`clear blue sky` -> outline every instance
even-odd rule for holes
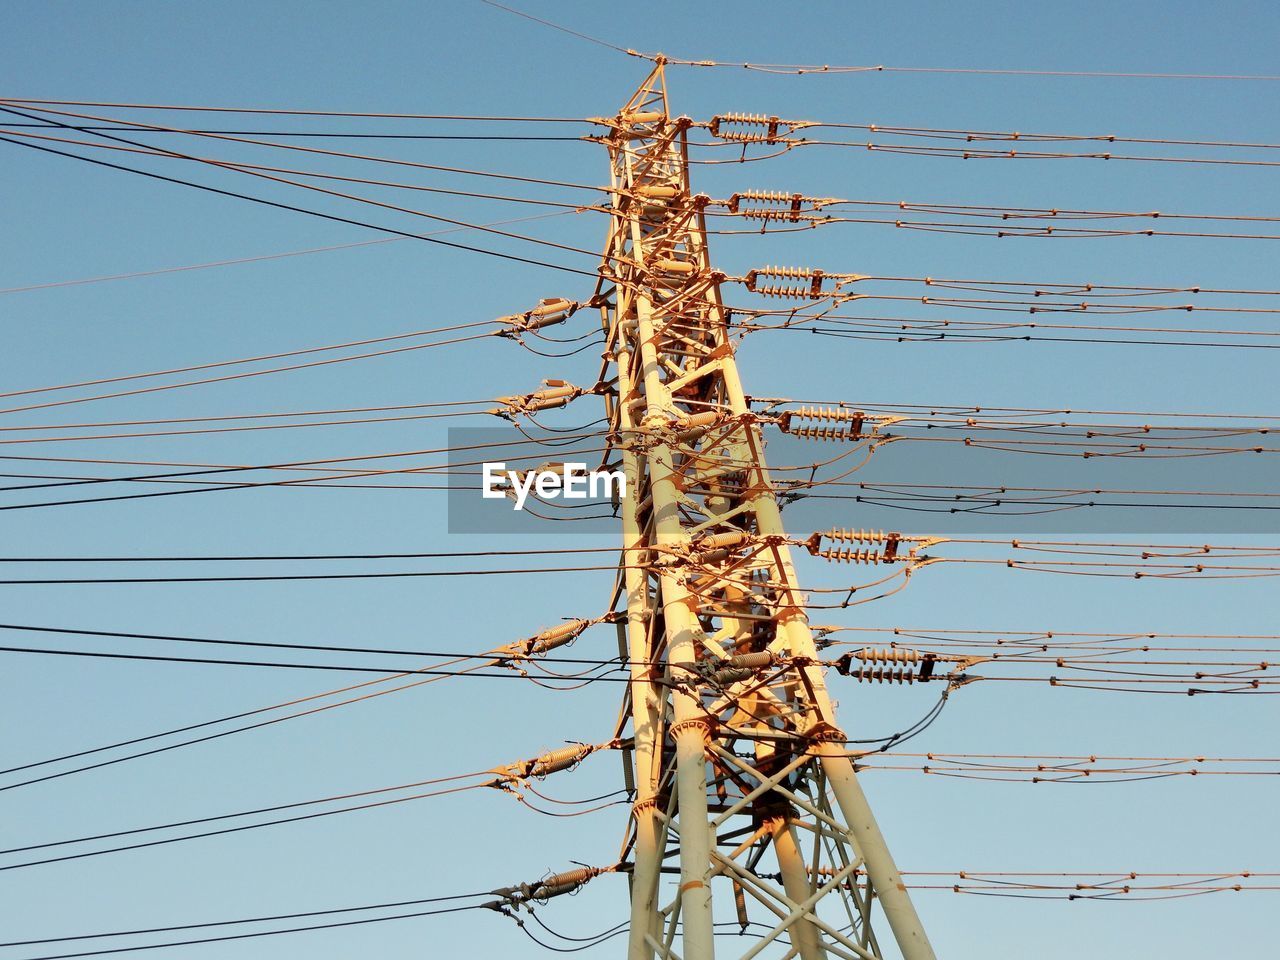
[[[612,114],[645,74],[643,63],[476,3],[7,2],[0,42],[3,96],[430,113],[586,116]],[[491,791],[0,874],[0,925],[9,940],[337,907],[488,889],[616,855],[626,808],[552,821]],[[7,391],[371,337],[525,311],[543,296],[588,297],[590,280],[409,241],[209,270],[0,296],[0,389]],[[0,795],[0,841],[4,848],[489,768],[567,741],[607,738],[617,707],[612,685],[554,694],[513,682],[452,680],[359,706]],[[892,4],[649,3],[643,16],[576,1],[534,11],[626,46],[700,59],[1273,75],[1280,14],[1267,3]],[[1273,785],[1265,778],[1191,778],[1091,787],[988,783],[869,773],[865,785],[904,870],[1280,870]],[[380,647],[478,651],[603,607],[611,579],[604,573],[557,578],[0,587],[3,622]],[[739,358],[749,393],[928,403],[1276,413],[1275,369],[1269,352],[1036,344],[955,347],[781,337],[746,341]],[[672,68],[673,110],[700,118],[727,110],[883,124],[1280,141],[1274,83],[879,74],[798,78]],[[369,240],[371,233],[0,144],[0,289]],[[447,535],[439,492],[290,489],[10,512],[0,515],[0,554],[258,553],[458,550],[501,541]],[[980,163],[816,149],[765,164],[699,168],[697,187],[715,196],[755,187],[859,198],[1276,215],[1280,195],[1272,169],[1072,161]],[[717,239],[712,256],[730,273],[773,261],[865,273],[1277,288],[1272,243],[1165,238],[1044,242],[984,239],[846,226],[794,237]],[[345,675],[0,655],[0,767],[228,714],[338,685]],[[1131,697],[1010,684],[966,687],[915,748],[938,752],[1274,756],[1276,717],[1271,697]],[[1185,583],[1018,576],[995,568],[926,569],[904,593],[845,615],[852,625],[1235,633],[1277,633],[1274,582]],[[1262,958],[1275,950],[1264,918],[1275,894],[1229,894],[1160,903],[1041,903],[924,892],[917,901],[941,957],[1151,957],[1212,952]],[[13,416],[10,425],[406,404],[526,392],[547,376],[591,382],[597,358],[541,359],[500,341]],[[38,456],[256,463],[440,446],[445,428],[417,420],[398,425],[13,446]],[[170,949],[173,958],[298,957],[534,956],[541,952],[498,915],[467,913],[253,942]],[[370,148],[426,162],[601,184],[608,175],[604,150],[591,144],[412,142]],[[838,684],[842,722],[854,737],[898,730],[932,703],[929,689],[878,691]],[[625,882],[607,877],[542,913],[558,929],[584,936],[626,917]],[[591,250],[603,243],[604,219],[588,213],[526,225],[528,233]],[[617,757],[606,754],[548,786],[557,797],[591,797],[618,784]],[[415,196],[420,208],[481,222],[525,214],[500,203]],[[158,645],[56,638],[50,646],[155,652]],[[465,177],[392,171],[411,182],[467,189]],[[611,651],[611,633],[595,631],[573,649]],[[75,472],[73,467],[7,462],[14,473]],[[241,181],[182,167],[178,172],[228,187]],[[370,219],[418,231],[423,221],[387,214]],[[831,569],[806,564],[805,578],[836,583]],[[34,577],[50,568],[5,564],[14,577]],[[59,576],[102,574],[88,565],[57,567]],[[591,271],[590,257],[553,256]]]

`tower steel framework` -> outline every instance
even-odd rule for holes
[[[617,730],[632,742],[624,767],[636,798],[621,858],[631,869],[630,960],[707,960],[716,954],[716,927],[739,925],[742,936],[720,942],[736,956],[881,958],[887,945],[883,919],[905,960],[931,960],[935,956],[859,783],[829,699],[763,454],[761,435],[738,376],[717,274],[709,258],[702,200],[690,190],[687,120],[670,116],[661,61],[610,124],[613,207],[597,297],[607,338],[604,381],[611,436],[628,480],[622,501],[624,618],[619,636],[633,673]]]

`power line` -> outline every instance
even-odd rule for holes
[[[1177,213],[1160,210],[1132,210],[1086,209],[1056,206],[1047,207],[1011,206],[983,204],[965,204],[938,201],[934,202],[832,198],[820,198],[812,204],[818,209],[843,206],[869,207],[954,216],[970,216],[1013,224],[1024,219],[1045,219],[1068,222],[1117,219],[1122,220],[1141,219],[1164,220],[1219,221],[1255,223],[1279,223],[1280,217],[1274,216],[1233,214]],[[751,195],[741,195],[740,199],[750,201]],[[736,216],[744,216],[743,210],[739,210]],[[731,201],[713,201],[726,204]]]
[[[0,562],[36,563],[49,562],[62,563],[209,562],[337,560],[366,559],[429,559],[581,554],[586,553],[616,553],[618,549],[611,547],[571,547],[567,548],[547,548],[458,551],[358,553],[345,554],[239,555],[178,555],[62,556],[0,556]]]
[[[874,632],[952,642],[991,644],[1014,643],[1033,643],[1038,646],[1063,637],[1086,641],[1120,641],[1140,639],[1247,640],[1280,640],[1280,634],[1235,634],[1175,633],[1145,630],[1085,631],[1018,629],[978,629],[939,627],[863,626],[831,626],[820,628],[826,632]],[[997,638],[993,640],[969,640],[957,641],[956,637]]]
[[[555,30],[612,50],[635,56],[635,52],[598,38],[575,30],[506,5],[495,0],[480,0],[487,5],[502,10],[527,20],[541,24]]]
[[[595,252],[497,229],[358,196],[339,192],[259,172],[252,168],[160,148],[149,147],[145,144],[108,133],[92,132],[93,136],[139,148],[151,155],[170,157],[233,170],[276,183],[299,187],[342,199],[352,200],[400,213],[404,213],[508,238],[592,257],[596,256]],[[436,239],[430,241],[462,249],[505,257],[510,255]],[[42,118],[0,105],[0,111],[36,119]],[[47,123],[62,129],[77,129],[57,119],[47,119]],[[545,262],[516,258],[526,262],[561,269],[556,265],[550,265]]]
[[[1067,324],[1038,321],[968,320],[950,318],[942,319],[890,316],[852,316],[823,311],[812,314],[799,314],[781,323],[771,324],[759,324],[740,320],[737,325],[749,329],[808,328],[808,324],[823,322],[853,326],[857,324],[881,326],[886,332],[907,331],[942,332],[955,327],[968,328],[997,333],[1014,330],[1080,330],[1119,334],[1134,333],[1159,333],[1192,336],[1235,336],[1249,338],[1280,338],[1280,331],[1203,328],[1156,327],[1108,324]],[[754,312],[744,309],[743,313],[750,315]]]
[[[182,635],[141,633],[12,624],[0,624],[0,630],[119,639],[131,639],[286,650],[359,653],[386,656],[404,655],[446,658],[461,660],[483,658],[488,654],[467,653],[452,651],[427,651],[415,649],[366,647],[323,644],[306,644],[197,637]],[[598,666],[629,666],[632,662],[622,658],[603,660],[596,658],[556,657],[555,663]],[[407,674],[423,672],[420,668],[405,670],[385,666],[378,668],[381,672],[393,672]]]
[[[651,61],[659,61],[678,66],[709,67],[727,67],[768,73],[796,75],[884,73],[1054,77],[1067,78],[1266,81],[1280,81],[1279,75],[1153,72],[1089,71],[1001,68],[967,68],[920,66],[873,65],[789,64],[720,61],[708,59],[690,60],[659,54],[645,54],[627,50],[629,54]]]
[[[455,913],[469,910],[486,909],[485,904],[476,904],[386,916],[327,923],[276,930],[219,936],[190,940],[174,941],[137,946],[102,949],[37,957],[31,960],[70,960],[76,958],[210,943],[235,941],[318,930],[341,928],[404,919]]]
[[[804,75],[810,74],[904,73],[1010,76],[1157,79],[1267,81],[1280,81],[1280,75],[1100,71],[1000,68],[964,68],[921,66],[804,64],[793,64],[682,58],[661,53],[645,53],[594,37],[492,0],[480,0],[486,4],[547,27],[609,49],[656,64],[710,68],[731,68],[778,74]]]
[[[255,661],[211,658],[189,658],[156,655],[130,654],[106,652],[0,646],[0,652],[135,661],[206,665],[329,671],[379,674],[416,675],[447,677],[526,679],[517,673],[480,673],[472,671],[440,670],[425,668],[410,668],[387,665],[362,666],[269,661]],[[586,662],[613,669],[625,669],[625,664],[614,661],[565,661],[574,663]],[[589,678],[585,682],[608,682],[629,683],[628,679],[597,676]],[[479,658],[476,653],[466,657]]]
[[[852,321],[831,321],[838,326],[792,326],[746,323],[739,321],[736,326],[749,332],[798,332],[826,338],[923,343],[960,342],[967,343],[1034,342],[1162,346],[1184,346],[1208,348],[1255,349],[1278,349],[1280,344],[1197,340],[1141,339],[1129,337],[1075,337],[1032,334],[970,333],[939,329],[937,323],[925,321],[917,325],[900,323],[895,331],[874,327],[857,327]]]
[[[186,160],[324,194],[330,196],[445,223],[467,230],[474,230],[587,256],[596,256],[591,251],[525,235],[497,229],[484,225],[442,216],[421,210],[328,189],[270,174],[286,173],[298,176],[456,196],[556,207],[569,212],[585,212],[586,208],[575,204],[493,194],[487,194],[355,177],[201,157],[158,148],[118,146],[9,130],[0,126],[0,131],[23,137],[97,149],[120,151],[143,156]],[[112,137],[124,143],[137,143],[126,139]],[[82,130],[87,128],[64,125],[69,129]]]
[[[230,414],[117,421],[99,421],[26,425],[0,425],[0,433],[40,430],[58,430],[134,426],[148,426],[199,423],[215,423],[251,420],[329,416],[344,414],[447,408],[451,407],[491,406],[496,400],[482,400],[435,401],[409,404],[399,404],[365,407],[328,408],[316,410],[292,411],[275,411],[259,413]]]
[[[386,336],[213,362],[176,367],[155,371],[76,381],[44,387],[30,388],[0,394],[1,399],[140,380],[186,373],[303,356],[331,351],[418,338],[497,324],[501,320],[487,320],[431,328]],[[0,415],[134,395],[143,392],[152,392],[269,374],[310,368],[319,365],[388,355],[501,335],[502,327],[485,333],[437,343],[423,344],[394,351],[380,351],[314,363],[300,364],[226,377],[198,380],[128,391],[83,397],[62,401],[45,401],[0,410]]]
[[[479,771],[474,773],[438,778],[320,798],[274,805],[247,810],[63,840],[33,844],[0,850],[0,856],[172,829],[295,809],[428,786],[487,776],[485,781],[385,800],[364,803],[308,814],[287,817],[186,835],[83,852],[0,866],[0,871],[13,870],[110,854],[262,828],[386,806],[414,800],[438,797],[495,785],[500,780],[489,771]]]
[[[968,147],[950,147],[926,145],[826,140],[799,138],[787,144],[787,149],[814,146],[863,149],[873,152],[968,160],[975,159],[1009,160],[1064,159],[1086,159],[1108,161],[1187,164],[1269,168],[1280,166],[1280,161],[1207,157],[1175,156],[1156,156],[1107,152],[1093,153],[1081,153],[1011,149],[999,150]]]
[[[422,240],[431,243],[568,273],[595,278],[598,274],[561,265],[444,240],[430,235],[400,230],[280,202],[155,173],[61,150],[0,136],[0,141],[105,167],[224,196],[245,200],[262,205],[374,230],[402,237]]]
[[[78,100],[62,100],[10,97],[0,97],[0,102],[30,105],[81,106],[142,110],[252,114],[286,116],[457,121],[592,124],[593,120],[586,118],[545,117],[537,116],[431,114],[337,111],[291,108],[270,108],[238,106],[140,103]]]
[[[388,665],[366,666],[270,661],[256,661],[219,658],[202,658],[86,651],[0,646],[0,652],[26,654],[111,660],[210,666],[228,666],[267,669],[282,669],[374,674],[384,677],[392,670],[396,676],[425,676],[435,678],[457,677],[487,679],[530,680],[519,672],[481,672],[475,667],[464,670],[409,668]],[[580,674],[559,675],[551,673],[535,681],[541,686],[555,690],[572,690],[595,683],[631,683],[626,677],[608,676],[598,670],[626,670],[626,664],[597,660],[598,666]],[[494,661],[487,661],[478,668],[494,665]],[[556,681],[562,681],[570,686],[558,686]],[[478,659],[480,655],[468,655],[472,659]]]
[[[1280,234],[1269,234],[1216,231],[1167,230],[1150,227],[1132,228],[1089,226],[1060,226],[1050,214],[1044,214],[1044,223],[1003,221],[998,223],[958,219],[922,220],[857,217],[807,213],[777,216],[773,210],[741,210],[737,212],[710,214],[762,222],[759,228],[732,230],[708,230],[708,235],[750,235],[794,233],[837,224],[883,225],[901,229],[954,235],[1004,238],[1063,239],[1093,239],[1138,236],[1152,237],[1159,236],[1214,239],[1278,240]],[[930,210],[938,216],[958,218],[966,214]],[[1116,215],[1136,219],[1151,214],[1136,214]],[[907,206],[892,205],[900,209],[911,209]]]
[[[514,182],[581,190],[589,192],[611,194],[611,189],[603,186],[564,181],[420,162],[391,157],[385,157],[268,141],[248,139],[232,135],[217,134],[143,123],[139,121],[124,121],[114,118],[41,108],[31,108],[41,113],[78,119],[127,125],[137,133],[154,132],[171,132],[302,153],[379,163],[397,166]],[[76,129],[74,125],[48,120],[68,129]]]
[[[545,142],[590,142],[589,138],[574,136],[528,135],[389,133],[334,131],[248,130],[221,128],[193,128],[188,131],[168,130],[140,131],[135,127],[125,124],[97,124],[93,125],[78,125],[74,128],[87,132],[183,133],[217,135],[262,136],[287,138],[364,139],[416,141],[456,141]],[[13,122],[4,124],[5,129],[39,127],[46,124]]]
[[[993,131],[950,128],[909,127],[878,124],[863,124],[821,121],[800,121],[790,126],[806,129],[819,128],[864,130],[870,132],[928,139],[959,140],[966,142],[983,142],[1000,141],[1041,143],[1046,142],[1090,142],[1201,146],[1252,149],[1280,149],[1278,143],[1133,137],[1110,134],[1092,134],[1088,135],[1010,131]]]
[[[1181,418],[1200,417],[1225,420],[1265,420],[1280,421],[1280,415],[1221,413],[1117,410],[1110,410],[1079,408],[1035,408],[988,405],[928,404],[916,404],[896,402],[754,397],[753,402],[767,404],[805,404],[832,405],[843,408],[863,408],[868,410],[943,413],[954,415],[993,413],[1048,416],[1077,414],[1084,415]]]
[[[214,426],[175,430],[158,430],[100,434],[58,435],[53,436],[8,438],[0,439],[0,444],[58,443],[92,440],[106,440],[182,436],[203,436],[219,434],[356,425],[415,422],[426,420],[481,416],[494,416],[490,410],[472,410],[409,414],[329,420],[315,420],[299,423],[276,423],[228,426]],[[87,429],[74,425],[56,425],[51,429]]]
[[[26,138],[103,150],[117,151],[148,157],[182,159],[256,176],[276,182],[325,193],[329,195],[454,224],[461,230],[472,229],[568,250],[577,250],[520,234],[491,229],[492,224],[474,224],[433,215],[419,210],[381,203],[369,198],[327,190],[307,184],[265,174],[274,173],[451,196],[557,208],[567,212],[589,212],[603,209],[594,205],[499,194],[460,190],[361,177],[344,176],[332,173],[187,155],[152,148],[120,146],[70,138],[11,130],[12,124],[0,126],[0,132]],[[97,128],[75,125],[68,129],[91,131]],[[143,131],[142,132],[171,132],[182,133],[186,131]],[[39,125],[46,130],[50,129],[47,124]]]
[[[616,564],[562,567],[545,567],[474,570],[370,572],[358,573],[268,575],[245,575],[194,577],[83,578],[61,578],[0,580],[0,585],[40,585],[131,584],[264,582],[381,579],[516,575],[552,573],[573,573],[616,570]]]
[[[370,801],[309,814],[291,816],[153,841],[99,849],[0,867],[7,870],[67,861],[233,833],[270,826],[311,820],[338,814],[380,808],[408,801],[445,796],[482,788],[505,790],[523,786],[535,792],[527,782],[532,778],[542,778],[563,770],[574,769],[590,755],[600,750],[620,748],[616,741],[603,744],[577,744],[510,764],[463,774],[447,776],[228,813],[0,850],[0,856],[163,831],[285,811],[430,787],[442,788],[386,800]],[[457,784],[461,781],[476,781],[444,788],[442,784]]]
[[[361,911],[414,906],[431,903],[438,903],[492,896],[490,892],[483,891],[474,893],[372,904],[324,910],[187,924],[114,931],[103,933],[78,935],[0,943],[0,947],[29,946],[85,940],[199,929],[220,926],[270,922]]]
[[[948,278],[933,276],[904,276],[846,273],[803,269],[766,267],[755,271],[761,280],[774,276],[810,279],[817,273],[822,280],[831,279],[838,287],[833,293],[821,295],[820,299],[838,299],[846,286],[871,281],[918,284],[937,290],[953,290],[1032,298],[1028,303],[1041,304],[1040,313],[1058,306],[1081,306],[1081,300],[1072,300],[1060,305],[1048,298],[1087,296],[1091,298],[1083,307],[1132,309],[1130,304],[1109,304],[1108,299],[1145,295],[1193,294],[1280,297],[1280,290],[1248,288],[1219,288],[1196,284],[1180,285],[1102,284],[1086,281],[1076,282],[979,278]],[[1175,309],[1187,312],[1211,308],[1185,304],[1159,305],[1164,309]],[[754,283],[749,273],[746,277],[732,279],[745,283]],[[925,302],[943,302],[944,298],[929,297]],[[774,290],[766,290],[761,295],[776,296]],[[988,301],[962,300],[959,302],[984,302]],[[910,298],[920,303],[921,298]],[[807,289],[804,296],[811,296]]]
[[[0,792],[60,778],[250,731],[432,683],[442,680],[443,674],[436,674],[423,679],[415,679],[397,686],[359,693],[346,699],[310,707],[291,713],[144,750],[1,786]],[[398,673],[385,676],[216,718],[32,762],[1,770],[0,775],[20,772],[162,739],[358,691],[404,679],[412,674]],[[472,666],[459,668],[459,675],[489,668],[510,660],[521,653],[527,658],[530,654],[573,639],[583,630],[608,618],[601,617],[593,619],[578,619],[484,654],[463,656],[434,664],[425,669],[443,670],[468,661],[477,661]]]
[[[63,486],[95,485],[102,483],[136,482],[271,470],[304,470],[314,472],[331,472],[329,465],[341,463],[348,464],[474,450],[500,450],[504,448],[547,445],[548,441],[528,437],[521,439],[492,443],[452,446],[385,453],[250,465],[245,464],[209,467],[173,472],[1,487],[0,492]],[[303,479],[233,482],[211,487],[193,487],[185,490],[127,494],[112,496],[61,500],[0,506],[0,511],[30,509],[100,502],[107,502],[225,491],[290,486],[304,481]],[[440,469],[419,466],[397,469],[362,469],[351,467],[337,473],[336,479],[348,479],[397,473],[428,473]],[[47,458],[16,456],[5,456],[0,459],[23,461],[36,460],[44,462],[85,462],[85,458]],[[598,436],[599,432],[569,436],[570,441]],[[531,453],[519,459],[534,459],[537,455]],[[549,445],[559,446],[558,442]]]
[[[188,739],[55,772],[0,786],[0,792],[32,785],[139,759],[269,726],[438,681],[443,675],[438,674],[398,686],[362,694],[346,699]],[[128,747],[247,718],[405,678],[405,674],[390,674],[382,677],[209,720],[186,725],[24,764],[0,771],[0,775],[28,770]],[[494,658],[471,669],[482,669],[497,664]]]
[[[469,343],[499,335],[501,330],[490,330],[486,333],[469,334],[429,343],[419,343],[404,347],[395,347],[343,357],[337,357],[238,373],[141,388],[54,401],[44,401],[5,408],[0,413],[22,413],[33,410],[47,410],[51,407],[64,407],[76,403],[87,403],[122,397],[134,397],[144,393],[157,393],[189,387],[203,387],[208,384],[266,376],[359,360],[391,356],[460,343]],[[50,393],[56,390],[76,389],[99,383],[122,383],[129,380],[142,380],[171,375],[184,370],[208,370],[217,367],[256,364],[274,357],[262,356],[231,360],[142,374],[131,374],[92,381],[21,390],[4,396],[20,396],[33,393]],[[295,357],[358,346],[354,343],[343,343],[325,347],[313,347],[281,353],[275,357]],[[434,332],[419,332],[377,338],[371,343],[385,343],[397,340],[431,336]],[[460,326],[488,326],[487,322],[482,324],[464,324]]]
[[[156,276],[249,263],[261,262],[333,251],[351,249],[396,242],[405,239],[400,237],[384,238],[248,257],[237,258],[187,265],[77,279],[25,285],[0,289],[0,295],[97,283]],[[453,230],[440,232],[458,232]]]

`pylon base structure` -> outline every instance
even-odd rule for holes
[[[719,942],[722,956],[880,959],[890,938],[906,960],[933,960],[932,949],[855,775],[829,699],[763,455],[761,434],[739,381],[717,274],[709,259],[702,205],[689,186],[688,120],[670,117],[661,61],[610,125],[613,207],[597,296],[607,340],[604,376],[611,440],[628,478],[622,503],[624,619],[619,634],[633,673],[617,731],[633,740],[626,766],[635,804],[621,859],[631,868],[630,960],[708,960],[717,953],[716,932],[742,934]]]

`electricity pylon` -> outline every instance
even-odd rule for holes
[[[724,942],[738,956],[881,958],[884,938],[872,926],[877,903],[905,960],[932,960],[934,954],[860,786],[828,697],[762,450],[761,435],[740,383],[719,288],[724,279],[709,262],[702,200],[690,188],[687,135],[690,120],[670,117],[661,61],[617,116],[607,120],[614,204],[597,297],[607,338],[604,381],[612,438],[628,479],[621,508],[626,616],[620,637],[633,671],[619,725],[634,740],[625,769],[636,800],[621,859],[631,867],[630,960],[714,957],[713,902],[732,909],[743,936]],[[678,884],[662,883],[678,856]]]

